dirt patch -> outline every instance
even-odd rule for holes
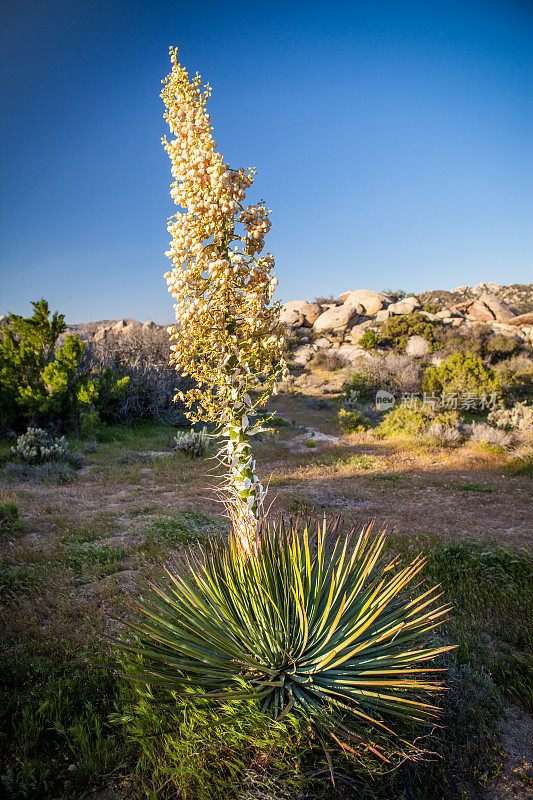
[[[487,790],[484,800],[531,800],[533,796],[533,717],[515,706],[511,706],[508,711],[506,716],[501,722],[501,729],[504,745],[507,755],[502,772]]]

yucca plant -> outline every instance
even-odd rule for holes
[[[427,664],[450,647],[427,646],[426,635],[441,622],[449,606],[436,606],[437,588],[419,589],[410,596],[402,594],[422,568],[426,559],[419,557],[406,567],[399,567],[395,558],[386,567],[380,562],[386,540],[385,530],[372,534],[372,524],[339,539],[339,522],[319,524],[316,536],[311,536],[306,521],[269,520],[262,530],[256,556],[244,560],[235,538],[214,542],[208,554],[189,554],[190,573],[186,577],[174,566],[169,566],[164,584],[152,586],[141,601],[142,621],[132,625],[137,640],[121,646],[142,659],[134,679],[191,697],[191,690],[206,700],[223,701],[253,696],[276,719],[287,713],[305,718],[320,731],[325,727],[344,738],[362,741],[369,747],[368,726],[385,736],[391,734],[390,721],[395,718],[423,723],[432,723],[439,709],[425,701],[428,694],[442,688],[434,674],[442,671]]]

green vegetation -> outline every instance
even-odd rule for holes
[[[378,332],[373,329],[368,329],[361,338],[358,343],[363,349],[368,350],[373,350],[380,346],[383,342],[383,338]]]
[[[377,382],[370,376],[356,372],[351,375],[343,382],[342,387],[344,394],[348,401],[373,400],[378,386]]]
[[[183,546],[200,541],[205,541],[208,533],[220,532],[220,523],[200,512],[191,510],[191,511],[174,512],[171,516],[161,518],[153,522],[146,531],[147,537],[145,547],[150,549],[159,548],[163,545],[174,547]]]
[[[365,750],[371,745],[379,753],[383,735],[393,734],[383,721],[431,724],[438,709],[422,701],[422,697],[441,688],[427,663],[449,648],[427,643],[426,632],[438,626],[447,606],[433,607],[433,590],[410,598],[408,615],[402,594],[424,565],[418,557],[402,569],[375,566],[386,540],[383,534],[372,535],[370,525],[354,538],[352,556],[344,556],[353,534],[339,540],[337,525],[318,528],[316,548],[306,526],[270,522],[266,523],[256,555],[243,560],[238,544],[231,536],[227,542],[213,542],[205,555],[194,560],[190,576],[185,577],[174,568],[166,568],[167,580],[144,595],[140,605],[143,618],[132,626],[139,639],[133,645],[123,641],[120,646],[136,660],[132,673],[142,684],[155,685],[182,696],[199,691],[204,701],[258,698],[263,709],[275,718],[289,711],[304,723],[310,723],[320,737],[330,733]],[[377,694],[375,686],[386,686],[386,693]]]
[[[11,501],[6,501],[4,502],[0,502],[0,541],[3,541],[19,534],[24,528],[22,521],[19,517],[19,510],[17,504]]]
[[[484,355],[493,362],[500,361],[510,357],[522,349],[522,345],[517,339],[499,334],[488,337],[485,343],[484,350]]]
[[[347,432],[362,432],[372,427],[372,420],[361,411],[353,410],[340,409],[338,413],[338,419],[343,429]]]
[[[50,320],[48,303],[43,299],[32,303],[35,312],[28,319],[11,313],[9,324],[3,326],[0,342],[0,415],[4,425],[20,430],[30,424],[46,425],[53,423],[69,428],[89,430],[98,422],[98,401],[105,406],[109,396],[121,391],[127,386],[128,378],[112,382],[107,376],[102,386],[87,372],[83,372],[80,368],[84,347],[82,340],[76,335],[67,335],[61,347],[57,346],[58,339],[65,330],[64,316],[55,312]],[[105,386],[107,391],[99,395],[99,389]]]
[[[46,431],[42,429],[29,427],[25,434],[23,434],[17,438],[16,446],[11,449],[11,453],[22,462],[30,464],[36,464],[51,461],[57,461],[68,460],[70,456],[68,443],[65,437],[53,437]]]
[[[465,356],[459,353],[454,353],[438,366],[429,366],[425,372],[420,388],[429,395],[440,396],[444,393],[448,395],[473,392],[478,398],[485,394],[485,410],[491,395],[501,393],[501,381],[492,367],[486,366],[480,356]]]
[[[7,649],[0,656],[0,683],[2,702],[0,713],[1,728],[8,735],[0,738],[0,789],[2,796],[14,800],[82,797],[88,787],[100,785],[103,780],[121,772],[125,764],[126,747],[109,722],[117,692],[116,682],[106,671],[96,653],[84,653],[88,658],[85,663],[73,652],[66,651],[28,657],[19,653],[16,657]]]
[[[442,328],[442,324],[430,320],[422,314],[415,312],[408,314],[390,316],[387,320],[385,325],[382,342],[385,346],[390,347],[398,351],[403,351],[409,338],[414,335],[421,336],[429,342],[432,350],[437,350],[437,342],[436,333]]]
[[[193,699],[187,702],[175,695],[169,696],[150,687],[134,684],[132,688],[133,700],[125,690],[123,710],[112,717],[124,726],[124,735],[135,747],[138,754],[136,777],[140,789],[150,797],[154,787],[158,787],[157,798],[191,797],[197,800],[224,800],[252,795],[260,789],[263,797],[290,798],[297,796],[308,781],[302,771],[301,763],[312,742],[308,734],[289,717],[282,721],[274,721],[251,700],[214,707]],[[142,660],[137,667],[142,670]]]
[[[454,597],[456,613],[449,623],[450,634],[461,642],[457,657],[461,663],[476,663],[490,671],[499,690],[510,699],[533,713],[533,633],[530,623],[533,612],[533,587],[531,581],[533,559],[526,551],[512,549],[497,543],[461,542],[443,546],[434,545],[429,557],[428,572],[431,578],[442,583],[444,591]],[[487,646],[487,636],[492,641],[491,647]]]
[[[406,405],[399,405],[388,412],[381,423],[376,427],[376,433],[381,436],[400,436],[424,438],[432,438],[432,425],[440,425],[443,430],[455,429],[458,424],[458,412],[449,411],[437,412],[428,405],[422,405],[416,408],[411,408]]]

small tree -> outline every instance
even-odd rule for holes
[[[174,266],[165,276],[175,302],[176,324],[171,331],[172,362],[182,374],[188,374],[195,382],[194,387],[179,396],[185,403],[190,421],[216,422],[225,441],[223,456],[228,468],[231,506],[237,535],[248,551],[261,519],[263,495],[251,449],[251,437],[261,429],[251,418],[251,413],[268,399],[286,368],[283,356],[283,331],[279,321],[277,304],[271,302],[277,280],[272,274],[274,259],[270,252],[263,256],[264,238],[270,227],[269,212],[263,201],[245,207],[246,190],[253,184],[254,169],[232,169],[217,151],[206,106],[211,91],[198,74],[190,81],[187,71],[177,62],[177,49],[170,48],[172,70],[165,80],[161,95],[166,107],[165,118],[175,139],[162,141],[172,163],[171,197],[182,210],[169,219],[168,229],[173,237],[167,254]],[[250,390],[257,392],[255,402],[251,400]]]
[[[57,346],[59,337],[66,329],[63,315],[55,312],[51,318],[48,303],[43,299],[32,303],[34,310],[32,316],[27,318],[14,314],[10,315],[9,323],[3,327],[0,343],[0,417],[4,425],[22,429],[29,424],[47,425],[51,423],[65,427],[79,426],[83,429],[89,429],[99,419],[95,406],[99,392],[99,377],[79,367],[86,346],[78,335],[67,335],[61,347]],[[129,377],[112,383],[115,391],[121,391],[126,387]]]

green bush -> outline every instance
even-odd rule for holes
[[[465,355],[456,352],[450,356],[438,366],[431,366],[426,369],[421,384],[422,391],[432,396],[472,393],[479,397],[484,395],[488,398],[494,394],[501,394],[501,380],[492,367],[486,366],[480,357]]]
[[[359,373],[354,373],[343,382],[342,387],[346,400],[348,404],[357,402],[360,400],[373,400],[376,392],[380,385],[374,377]]]
[[[90,430],[98,420],[96,405],[98,398],[98,383],[90,373],[80,370],[80,364],[84,351],[84,342],[76,335],[67,335],[61,347],[57,346],[58,338],[65,330],[64,316],[55,312],[51,319],[48,304],[45,299],[32,303],[35,312],[28,319],[11,313],[9,323],[3,326],[0,342],[0,417],[5,426],[21,429],[29,425],[44,425],[53,424]]]
[[[424,438],[446,440],[445,430],[458,430],[459,420],[457,412],[452,411],[436,412],[428,405],[423,405],[416,408],[411,408],[406,405],[398,405],[390,411],[376,429],[377,434],[383,436],[400,436]],[[450,437],[450,443],[456,443],[456,437]],[[433,426],[440,425],[439,431]]]
[[[343,429],[347,432],[361,432],[367,430],[372,427],[372,422],[370,418],[358,410],[352,410],[340,409],[338,413],[338,419]]]
[[[372,350],[378,347],[382,344],[383,340],[382,336],[378,332],[373,329],[367,329],[361,338],[358,343],[363,349],[368,350]]]
[[[485,343],[488,333],[482,326],[478,326],[474,329],[470,329],[466,331],[461,331],[454,327],[447,325],[442,325],[442,327],[435,332],[435,345],[432,349],[444,357],[457,353],[472,356],[484,356],[485,348]]]
[[[503,360],[494,365],[494,369],[500,380],[502,385],[502,391],[509,403],[515,401],[530,400],[533,396],[533,360],[524,352]]]
[[[484,355],[494,362],[508,358],[515,354],[522,349],[522,343],[516,339],[501,334],[497,334],[487,338],[484,347]]]
[[[397,302],[403,299],[407,296],[405,291],[401,289],[397,289],[397,290],[388,291],[384,292],[390,297],[392,302]]]
[[[442,328],[442,324],[430,320],[422,314],[415,312],[409,314],[393,316],[389,317],[386,322],[382,341],[383,345],[393,348],[399,351],[405,350],[406,343],[409,338],[414,335],[420,335],[429,342],[433,351],[437,348],[436,332]]]

